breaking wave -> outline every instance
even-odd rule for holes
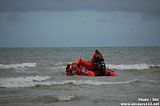
[[[69,96],[69,95],[58,96],[46,95],[47,96],[42,96],[37,98],[37,100],[41,101],[39,102],[47,103],[56,102],[67,101],[74,100],[78,100],[79,97],[77,96],[72,96],[74,95]]]
[[[140,63],[142,64],[129,64],[131,65],[127,64],[129,65],[125,64],[116,65],[112,64],[109,64],[105,65],[109,67],[107,68],[114,69],[122,70],[126,69],[130,70],[131,69],[141,70],[145,69],[149,69],[153,67],[160,67],[160,65],[151,65],[144,63]]]
[[[51,77],[45,76],[41,77],[43,76],[30,76],[28,77],[23,77],[9,78],[0,78],[0,85],[1,87],[10,88],[14,88],[29,87],[36,86],[38,82],[46,80],[50,78]]]
[[[48,76],[31,76],[29,77],[25,77],[9,78],[0,78],[0,87],[11,88],[19,88],[28,87],[43,86],[61,86],[70,84],[75,85],[91,85],[95,86],[106,85],[110,85],[123,84],[127,84],[139,82],[141,80],[136,79],[127,81],[119,82],[112,82],[110,81],[106,82],[91,80],[71,80],[55,81],[44,81],[51,78]]]
[[[29,68],[36,67],[37,63],[22,63],[20,64],[0,64],[0,69],[20,69]]]
[[[92,80],[66,80],[58,82],[59,81],[45,82],[41,82],[37,84],[42,85],[47,85],[45,86],[54,85],[65,85],[69,84],[78,85],[92,85],[97,86],[104,85],[108,85],[123,84],[128,84],[133,82],[137,82],[140,80],[137,79],[135,79],[133,80],[121,82],[104,82]]]

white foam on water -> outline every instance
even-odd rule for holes
[[[26,87],[43,86],[60,86],[72,84],[73,85],[90,85],[95,86],[108,85],[112,85],[127,84],[139,82],[141,82],[141,80],[137,79],[130,80],[126,81],[118,81],[114,82],[110,81],[104,81],[88,80],[71,80],[55,81],[45,81],[51,77],[47,76],[28,76],[30,77],[25,77],[9,78],[0,78],[0,87],[11,88],[22,88]],[[67,100],[67,96],[65,99],[65,97],[61,97],[61,99]],[[149,80],[147,81],[144,82],[153,82]],[[72,98],[73,97],[68,97],[68,99]]]
[[[110,64],[105,65],[109,67],[107,68],[114,69],[122,70],[126,69],[130,70],[131,69],[141,70],[146,69],[150,69],[150,67],[160,67],[160,65],[151,65],[144,63],[140,63],[142,64],[122,64],[118,65]]]
[[[0,64],[0,69],[18,69],[31,68],[36,67],[37,63],[22,63],[20,64]]]
[[[65,65],[61,62],[58,62],[53,64],[56,66],[61,66]]]
[[[67,101],[71,100],[75,98],[75,96],[57,96],[57,98],[61,101]]]
[[[59,81],[45,82],[37,82],[36,85],[47,86],[61,86],[71,84],[80,86],[78,85],[89,85],[96,86],[107,85],[111,85],[124,84],[128,84],[133,83],[141,80],[135,79],[134,80],[119,82],[110,82],[112,81],[105,82],[90,80],[67,80],[61,81],[57,82]]]
[[[0,78],[0,85],[1,87],[10,88],[14,88],[29,87],[36,86],[36,82],[38,82],[46,80],[50,78],[51,77],[45,76],[31,76],[27,77],[23,77],[9,78]]]
[[[59,69],[65,69],[67,67],[65,66],[60,66],[55,68]]]
[[[131,81],[117,82],[105,82],[90,80],[72,80],[56,81],[49,81],[43,82],[46,80],[50,78],[51,77],[45,76],[32,76],[28,77],[24,77],[10,78],[0,78],[0,85],[1,87],[10,88],[18,88],[29,87],[33,87],[38,85],[45,86],[49,86],[53,85],[51,86],[62,85],[72,84],[75,85],[92,85],[96,86],[105,85],[123,84],[127,84],[138,81],[138,79],[130,80]]]
[[[110,81],[104,82],[92,80],[67,80],[59,82],[50,82],[50,85],[63,85],[67,84],[80,85],[93,85],[97,86],[104,85],[108,85],[121,84],[128,84],[133,82],[140,81],[138,79],[134,79],[134,80],[119,82],[112,82]]]
[[[128,84],[134,82],[139,81],[138,79],[130,80],[131,81],[115,82],[105,82],[90,80],[72,80],[56,81],[48,81],[44,82],[44,80],[46,80],[50,78],[51,77],[46,76],[44,77],[38,76],[34,76],[36,77],[27,77],[23,78],[25,77],[12,78],[2,79],[1,77],[0,81],[0,85],[1,87],[10,88],[18,88],[29,87],[33,87],[38,85],[38,86],[42,85],[40,86],[54,86],[58,85],[60,86],[69,84],[78,85],[92,85],[97,86],[104,85],[108,85],[123,84]]]

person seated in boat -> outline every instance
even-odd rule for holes
[[[66,75],[69,76],[73,75],[73,72],[71,68],[71,64],[68,64],[66,68]]]
[[[67,76],[76,75],[80,74],[80,70],[82,70],[78,67],[77,63],[73,62],[75,63],[68,64],[66,68],[66,74]]]
[[[89,71],[87,69],[79,64],[77,64],[76,70],[76,74],[79,76],[85,76],[87,71]]]
[[[106,69],[103,56],[101,52],[100,51],[96,49],[94,54],[93,55],[91,60],[93,64],[93,70],[97,72],[99,76],[100,75],[103,75],[105,69]]]
[[[81,68],[79,64],[75,64],[75,69],[74,70],[76,74],[76,75],[80,75],[81,73]]]

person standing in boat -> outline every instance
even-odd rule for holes
[[[102,53],[98,50],[96,49],[94,54],[92,55],[92,59],[91,60],[93,64],[93,69],[96,73],[97,72],[98,75],[103,75],[105,70],[106,70],[106,65],[105,67],[104,59]]]
[[[98,63],[102,61],[104,61],[104,59],[102,53],[97,49],[96,48],[95,52],[92,57],[92,61]]]

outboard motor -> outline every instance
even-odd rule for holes
[[[104,61],[101,61],[98,66],[99,74],[101,76],[103,76],[105,73],[106,68],[105,63]]]

